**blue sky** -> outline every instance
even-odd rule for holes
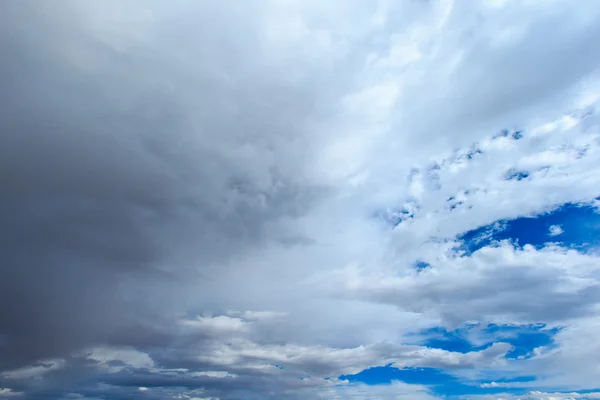
[[[415,338],[423,340],[420,344],[427,347],[466,354],[483,350],[490,347],[494,343],[501,342],[510,344],[513,348],[503,356],[508,360],[524,360],[534,357],[534,349],[543,347],[550,348],[553,344],[553,336],[559,332],[559,328],[549,328],[542,324],[521,326],[511,325],[499,325],[491,324],[483,326],[479,324],[472,324],[450,331],[441,327],[431,328],[414,334]],[[388,385],[395,381],[402,381],[410,384],[427,385],[438,395],[445,397],[450,397],[462,395],[477,395],[494,394],[506,392],[507,388],[499,387],[481,387],[481,380],[472,380],[461,375],[459,371],[453,369],[425,368],[398,368],[391,364],[380,366],[365,369],[357,374],[340,376],[340,380],[347,380],[352,383],[363,383],[369,385]],[[518,396],[527,393],[527,387],[534,388],[536,376],[520,376],[509,373],[504,377],[497,378],[493,381],[499,384],[524,383],[522,388],[511,388],[507,391]]]
[[[563,247],[586,251],[596,249],[600,243],[600,215],[593,204],[576,204],[566,203],[552,210],[536,215],[525,216],[510,220],[503,220],[462,233],[458,238],[462,243],[461,247],[467,252],[471,253],[481,248],[506,240],[513,242],[517,246],[531,245],[536,248],[542,248],[554,242]]]
[[[1,0],[0,9],[0,178],[2,197],[0,219],[0,400],[168,400],[426,400],[453,399],[556,400],[600,398],[600,59],[600,3],[596,0],[492,0],[470,1],[444,0],[258,0],[254,1],[134,0],[45,1]]]

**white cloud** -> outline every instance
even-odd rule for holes
[[[239,318],[234,318],[226,316],[219,316],[215,317],[197,317],[197,319],[185,319],[180,322],[185,326],[197,329],[204,332],[209,332],[216,335],[245,330],[247,323],[243,320]]]
[[[408,264],[402,271],[375,272],[368,266],[347,268],[322,277],[319,283],[312,280],[311,284],[320,284],[334,296],[354,296],[371,301],[393,304],[404,310],[443,318],[447,324],[453,325],[469,321],[521,324],[536,323],[542,321],[561,324],[580,316],[591,316],[600,299],[594,295],[598,283],[595,278],[598,270],[598,257],[551,246],[538,251],[529,245],[521,250],[505,243],[498,247],[484,247],[468,257],[460,257],[446,251],[445,246],[440,246],[435,258],[424,258],[433,266],[417,275]],[[530,297],[536,300],[529,303],[522,300]]]
[[[400,382],[393,382],[391,385],[371,386],[359,384],[357,385],[346,385],[338,386],[317,392],[315,398],[324,399],[331,399],[340,400],[350,398],[360,400],[401,400],[405,399],[424,400],[433,400],[438,398],[430,393],[426,386],[418,385],[412,385]]]
[[[97,347],[95,348],[82,350],[81,355],[89,360],[95,361],[99,367],[109,372],[119,372],[126,366],[134,368],[152,368],[154,363],[147,353],[131,348],[123,347],[119,348],[113,347]]]
[[[20,396],[24,393],[11,390],[13,389],[7,388],[0,388],[0,398],[8,398],[18,396]]]
[[[28,380],[31,379],[40,379],[50,372],[60,370],[66,366],[66,360],[62,359],[56,359],[54,360],[47,360],[41,361],[33,365],[13,370],[6,371],[1,373],[1,377],[8,379]]]
[[[482,388],[493,388],[502,387],[502,385],[495,382],[492,382],[488,383],[484,383],[479,386]]]
[[[201,372],[196,372],[189,374],[192,376],[200,376],[200,377],[204,376],[212,378],[234,378],[238,375],[223,371],[203,371]]]
[[[563,233],[564,232],[560,225],[553,225],[549,227],[549,235],[552,236],[557,236]]]

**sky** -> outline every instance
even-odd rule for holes
[[[0,10],[0,400],[265,400],[600,399],[600,132],[600,3],[596,0],[405,0],[393,1],[251,0],[247,1],[163,0],[2,0]]]

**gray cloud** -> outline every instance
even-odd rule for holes
[[[327,192],[324,187],[312,183],[303,175],[303,155],[310,144],[303,132],[303,122],[315,109],[315,92],[308,86],[291,86],[263,74],[259,54],[253,53],[247,22],[254,22],[212,5],[181,2],[180,7],[199,14],[201,21],[177,13],[178,21],[159,3],[90,2],[89,7],[68,2],[45,3],[8,1],[2,4],[0,52],[4,61],[0,67],[1,113],[0,179],[4,201],[0,216],[2,248],[0,287],[0,368],[12,368],[38,359],[62,356],[84,345],[116,338],[117,342],[145,340],[126,333],[129,326],[139,326],[142,317],[166,318],[151,307],[176,301],[177,296],[161,297],[161,285],[182,283],[181,278],[208,269],[221,268],[251,245],[267,241],[288,240],[295,235],[277,221],[298,217]],[[124,9],[131,6],[155,12],[159,21],[148,22]],[[233,29],[220,31],[220,23],[229,24]]]

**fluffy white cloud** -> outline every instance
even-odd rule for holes
[[[553,225],[549,227],[549,235],[552,236],[556,236],[560,235],[564,232],[560,225]]]

